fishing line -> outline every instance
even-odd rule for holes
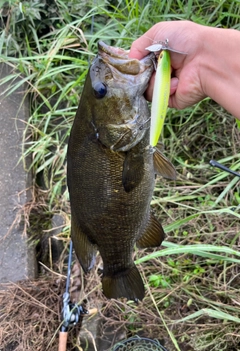
[[[69,251],[68,266],[67,276],[66,287],[66,293],[68,293],[70,285],[70,281],[71,269],[72,256],[73,248],[73,244],[71,239],[70,244]]]
[[[91,25],[90,32],[91,36],[93,34],[94,24],[94,17],[95,17],[93,13],[91,20]],[[88,58],[88,62],[89,68],[91,63],[90,60],[90,55]],[[93,3],[95,7],[95,0]]]

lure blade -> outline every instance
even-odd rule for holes
[[[164,48],[163,44],[153,44],[153,45],[146,47],[145,50],[147,50],[151,52],[156,52],[160,51]]]
[[[171,67],[170,56],[168,51],[163,50],[159,55],[153,92],[152,104],[151,111],[150,138],[150,145],[154,147],[157,145],[163,126],[165,118],[167,112],[170,89],[171,71]]]
[[[166,44],[165,44],[157,43],[159,44],[154,44],[150,46],[145,48],[145,50],[147,50],[151,52],[157,52],[163,50],[165,50],[180,54],[187,55],[187,53],[182,51],[176,50],[170,47]]]

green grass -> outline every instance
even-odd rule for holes
[[[239,320],[240,316],[239,299],[239,252],[240,216],[239,179],[209,166],[210,159],[215,159],[234,170],[240,170],[239,147],[240,138],[238,126],[230,115],[208,98],[193,107],[183,111],[169,110],[164,129],[163,140],[168,157],[172,160],[178,172],[177,182],[168,182],[162,179],[157,182],[152,202],[153,210],[164,225],[167,237],[163,244],[164,249],[148,253],[142,251],[137,253],[136,261],[144,277],[147,290],[144,306],[136,308],[130,304],[123,306],[133,318],[124,324],[129,336],[142,328],[146,336],[164,338],[169,350],[180,350],[188,344],[195,351],[239,350]],[[13,68],[12,75],[0,81],[9,83],[5,94],[10,94],[21,85],[31,99],[31,114],[26,127],[23,152],[23,159],[30,154],[32,158],[31,169],[34,173],[36,206],[42,205],[48,214],[62,211],[70,218],[68,195],[66,188],[66,153],[69,134],[90,62],[96,53],[97,40],[101,39],[113,45],[129,48],[133,40],[141,35],[155,23],[164,20],[179,20],[188,19],[206,25],[240,29],[240,1],[222,0],[130,1],[82,1],[80,7],[78,1],[69,2],[57,0],[48,7],[46,3],[35,1],[20,2],[11,0],[8,8],[1,12],[2,30],[0,37],[0,60]],[[154,321],[150,331],[145,327],[152,317]],[[124,312],[114,301],[112,308]],[[39,36],[39,32],[43,32],[50,28],[50,32]],[[68,226],[63,235],[64,239],[69,233]],[[116,323],[121,323],[121,317],[117,316]],[[94,24],[91,32],[93,15]]]

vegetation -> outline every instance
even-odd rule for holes
[[[178,172],[177,182],[171,182],[161,179],[157,181],[152,204],[154,211],[164,225],[167,235],[162,249],[150,253],[143,250],[136,252],[136,261],[145,280],[147,295],[142,305],[136,306],[129,303],[106,301],[102,312],[106,320],[106,324],[115,322],[116,327],[124,327],[128,336],[139,334],[165,340],[165,345],[169,350],[236,351],[240,349],[240,301],[239,296],[240,274],[239,270],[240,256],[239,252],[240,214],[239,178],[210,167],[209,160],[214,159],[234,170],[240,170],[240,135],[237,123],[226,111],[208,98],[200,103],[183,111],[169,110],[164,129],[163,140],[167,156],[172,160]],[[129,48],[133,40],[145,32],[154,23],[165,20],[180,20],[187,19],[206,25],[240,29],[240,0],[151,0],[93,1],[35,0],[27,1],[0,1],[1,17],[0,61],[12,66],[12,74],[0,82],[10,82],[5,94],[11,94],[20,84],[31,98],[31,115],[26,127],[24,144],[23,159],[30,155],[32,159],[30,168],[34,173],[34,191],[36,195],[36,208],[48,217],[61,211],[65,214],[66,226],[60,237],[66,242],[69,235],[69,221],[70,215],[68,193],[66,187],[66,159],[67,141],[90,62],[96,51],[97,40],[101,39],[112,45]],[[84,293],[90,304],[95,305],[100,288],[96,269],[88,278]]]

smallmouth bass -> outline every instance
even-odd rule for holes
[[[175,178],[175,170],[171,163],[157,149],[153,150],[149,145],[150,112],[146,101],[143,95],[154,69],[154,61],[155,57],[152,53],[140,60],[128,59],[128,51],[118,48],[111,47],[100,41],[98,45],[98,54],[91,64],[85,83],[76,115],[72,128],[68,146],[67,163],[67,179],[70,197],[71,211],[71,235],[76,254],[84,271],[87,272],[93,267],[97,250],[99,251],[103,260],[103,269],[102,286],[104,295],[109,298],[118,298],[125,297],[131,300],[142,300],[144,296],[144,286],[139,272],[133,261],[133,252],[135,243],[140,248],[159,246],[164,238],[164,232],[161,225],[150,212],[150,204],[153,193],[156,173],[172,179]]]

